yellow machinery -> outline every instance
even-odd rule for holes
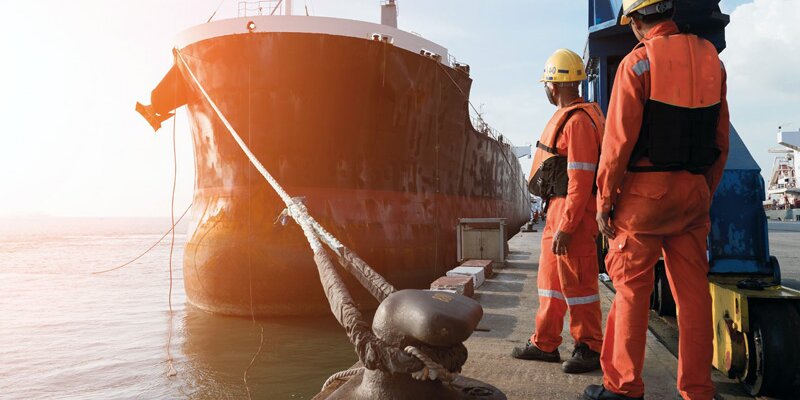
[[[738,378],[752,395],[767,393],[787,396],[798,384],[797,367],[800,362],[800,319],[797,306],[800,299],[800,291],[751,279],[742,280],[738,278],[714,276],[710,285],[713,302],[714,338],[714,354],[713,365],[731,378]]]

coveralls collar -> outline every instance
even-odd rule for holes
[[[578,97],[572,101],[563,108],[565,109],[574,105],[579,104],[584,102],[584,100],[582,97]]]
[[[674,21],[670,20],[662,22],[650,29],[646,35],[639,43],[643,43],[644,41],[652,39],[656,37],[672,35],[680,33],[680,31],[677,25]]]

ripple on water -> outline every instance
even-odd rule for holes
[[[310,399],[328,376],[353,364],[356,357],[343,332],[333,318],[290,318],[257,320],[255,327],[250,319],[211,315],[186,303],[180,267],[186,235],[176,235],[175,269],[173,298],[174,326],[171,350],[178,375],[174,379],[166,376],[167,303],[169,242],[165,241],[144,257],[124,269],[103,275],[90,274],[124,263],[149,247],[162,235],[169,222],[163,220],[80,222],[68,224],[60,221],[50,230],[43,221],[19,236],[0,229],[0,356],[0,390],[3,398],[102,398],[106,399],[169,398],[221,399],[240,398],[246,394],[241,377],[259,345],[259,325],[264,327],[264,349],[247,377],[255,399]],[[131,223],[130,233],[125,232],[124,223]]]

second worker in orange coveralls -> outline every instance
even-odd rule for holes
[[[653,289],[655,263],[663,255],[671,289],[676,301],[680,339],[679,344],[677,387],[684,400],[712,400],[716,391],[711,380],[712,344],[712,313],[708,279],[707,239],[710,228],[709,212],[712,196],[722,176],[729,145],[729,118],[726,97],[725,72],[713,44],[694,35],[681,34],[673,20],[673,0],[624,0],[622,25],[629,23],[640,42],[619,64],[612,92],[598,173],[598,222],[600,230],[610,239],[606,267],[617,291],[608,318],[602,352],[603,385],[590,385],[583,394],[586,400],[627,400],[644,398],[644,385],[641,377],[644,361],[650,296]]]
[[[535,332],[525,346],[515,348],[512,353],[514,358],[552,362],[560,362],[559,348],[566,311],[570,312],[570,331],[575,341],[575,348],[570,359],[561,364],[565,373],[587,373],[600,367],[599,354],[602,344],[601,315],[598,291],[598,266],[595,242],[598,232],[595,218],[595,199],[594,182],[605,118],[597,104],[584,102],[579,95],[579,85],[586,77],[582,59],[572,51],[562,49],[557,51],[548,59],[542,79],[548,99],[559,108],[547,125],[538,144],[530,177],[530,190],[546,201],[547,218],[542,240],[537,283],[540,302],[536,320]]]

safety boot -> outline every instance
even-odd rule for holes
[[[644,400],[644,397],[631,397],[619,394],[606,390],[603,385],[589,385],[584,392],[583,399],[586,400]]]
[[[577,343],[572,353],[571,358],[565,361],[562,365],[562,369],[565,373],[576,374],[590,372],[600,368],[600,354],[592,350],[585,343]]]
[[[535,360],[547,362],[561,362],[560,355],[557,349],[552,352],[544,352],[533,344],[529,339],[524,347],[515,347],[512,352],[511,356],[518,359],[529,360]]]

